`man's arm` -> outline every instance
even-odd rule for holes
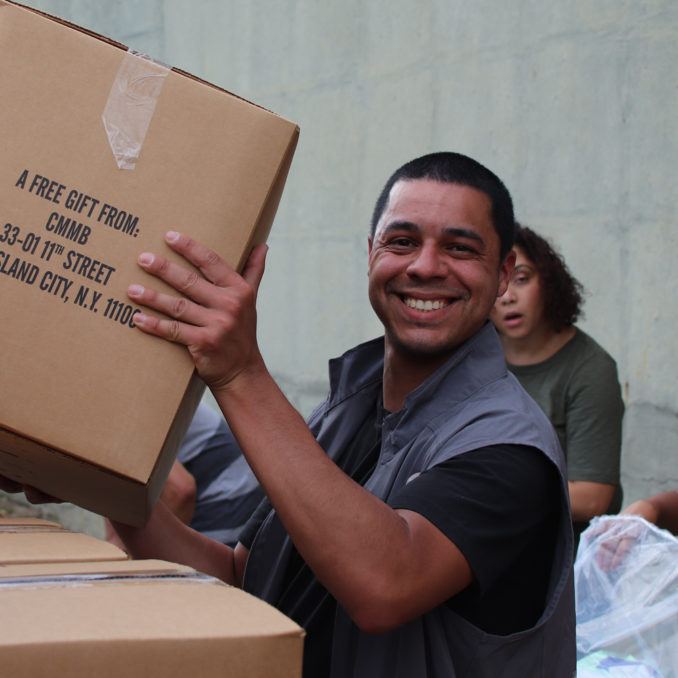
[[[362,629],[373,632],[386,631],[426,612],[471,584],[472,577],[469,565],[459,549],[434,526],[417,513],[390,508],[344,474],[320,448],[301,417],[288,402],[265,367],[256,342],[256,294],[264,271],[265,247],[255,248],[241,277],[211,251],[183,236],[169,235],[168,244],[201,271],[198,275],[155,255],[140,256],[140,266],[186,295],[179,298],[132,286],[128,292],[133,300],[169,316],[170,320],[154,318],[144,313],[134,317],[140,330],[187,346],[201,376],[212,390],[242,450],[305,562]]]
[[[438,605],[470,584],[472,577],[469,565],[459,549],[440,531],[420,515],[411,511],[392,509],[353,481],[330,460],[311,435],[303,420],[286,400],[269,374],[264,369],[257,373],[248,373],[214,394],[248,459],[299,552],[318,578],[362,629],[373,632],[382,632],[399,625]]]
[[[175,461],[162,491],[160,498],[175,515],[185,524],[189,525],[195,512],[196,500],[196,480],[181,462]]]
[[[161,493],[160,500],[185,524],[189,525],[195,512],[196,496],[196,481],[180,462],[175,461]],[[105,526],[106,540],[124,549],[126,548],[108,519],[105,519]]]
[[[128,553],[134,558],[157,558],[188,565],[199,571],[209,574],[233,585],[240,585],[242,572],[248,552],[241,547],[236,556],[234,550],[199,533],[184,524],[163,502],[159,501],[155,506],[148,522],[143,528],[134,527],[111,521],[112,525]]]

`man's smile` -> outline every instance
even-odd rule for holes
[[[438,310],[447,306],[452,302],[452,300],[443,298],[444,299],[425,299],[409,296],[402,297],[405,304],[410,308],[422,311],[427,311]]]
[[[407,308],[418,312],[429,313],[436,311],[441,311],[450,307],[460,301],[467,301],[470,295],[466,290],[454,288],[454,290],[426,289],[402,291],[400,290],[390,290]]]

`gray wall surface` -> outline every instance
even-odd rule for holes
[[[432,150],[457,150],[477,158],[501,176],[513,194],[518,218],[553,240],[587,290],[586,319],[580,324],[617,359],[626,403],[623,466],[626,501],[678,485],[678,366],[671,347],[678,327],[673,295],[678,287],[676,213],[678,202],[676,112],[678,108],[678,4],[671,0],[565,0],[548,4],[531,0],[422,0],[416,3],[394,0],[320,2],[315,0],[251,1],[109,0],[32,0],[29,4],[109,36],[269,108],[301,125],[301,140],[270,241],[269,262],[260,297],[260,341],[269,366],[286,393],[305,414],[325,394],[327,358],[381,331],[366,301],[366,235],[373,202],[388,174],[404,161]]]

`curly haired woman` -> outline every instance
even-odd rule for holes
[[[575,538],[586,528],[591,517],[605,513],[616,513],[621,507],[620,465],[622,421],[624,408],[615,362],[607,352],[574,324],[581,314],[582,286],[571,274],[562,258],[547,241],[530,229],[517,224],[514,250],[517,255],[515,270],[507,291],[495,304],[491,317],[500,335],[508,367],[553,423],[567,458],[569,487]]]

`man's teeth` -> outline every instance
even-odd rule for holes
[[[448,305],[447,300],[429,300],[415,299],[407,296],[404,301],[407,306],[416,310],[427,311],[438,310]]]

